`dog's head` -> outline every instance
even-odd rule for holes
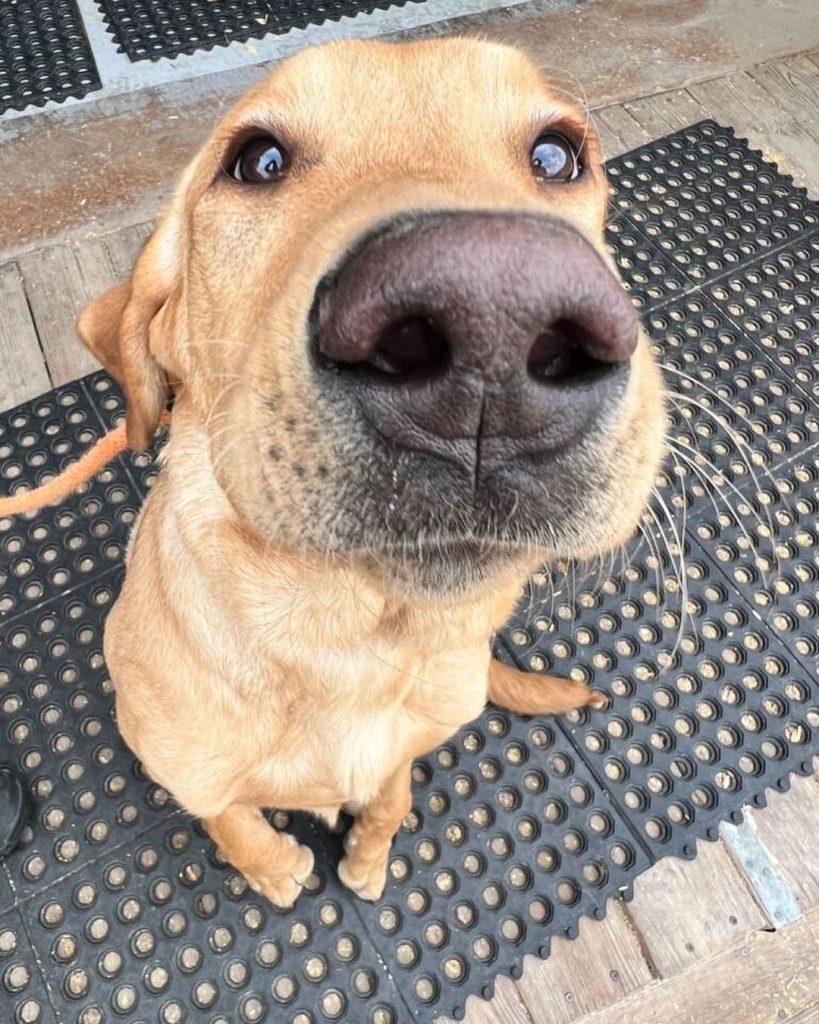
[[[139,448],[150,442],[171,387],[209,436],[215,475],[244,523],[270,543],[352,559],[385,581],[419,592],[459,590],[547,554],[582,556],[610,549],[632,533],[659,462],[663,429],[662,386],[628,299],[602,245],[607,192],[598,139],[585,114],[548,86],[524,56],[509,48],[461,38],[409,44],[343,43],[307,51],[284,63],[231,110],[185,173],[174,200],[138,259],[131,280],[89,306],[79,317],[79,334],[126,389],[128,440]]]

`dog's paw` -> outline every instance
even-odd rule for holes
[[[386,886],[388,861],[390,844],[367,841],[356,823],[346,835],[344,843],[345,853],[338,866],[338,875],[343,884],[364,900],[373,901],[380,899]]]
[[[353,853],[346,853],[338,865],[338,875],[342,883],[362,899],[369,901],[377,901],[384,892],[387,878],[387,858],[366,862],[358,858]]]
[[[281,909],[289,909],[294,905],[314,867],[314,854],[310,848],[297,842],[294,837],[287,835],[290,846],[284,856],[278,856],[275,864],[266,865],[265,868],[242,872],[250,887],[264,896],[273,904]]]

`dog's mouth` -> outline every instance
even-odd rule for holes
[[[555,553],[564,553],[576,546],[589,516],[595,516],[592,495],[611,492],[610,483],[593,454],[598,447],[591,443],[587,452],[574,450],[571,467],[564,456],[532,456],[531,452],[507,460],[506,465],[472,476],[458,463],[441,457],[398,449],[370,433],[365,444],[359,441],[357,467],[335,477],[331,491],[305,489],[305,499],[311,506],[310,522],[320,521],[328,502],[332,503],[331,526],[316,538],[319,547],[416,589],[440,592],[460,589],[483,581],[510,566],[537,561]]]

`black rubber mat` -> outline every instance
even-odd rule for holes
[[[493,708],[415,766],[414,809],[394,843],[387,893],[375,906],[356,900],[335,879],[340,840],[305,818],[273,815],[317,852],[316,878],[290,914],[274,910],[216,857],[208,838],[142,772],[118,737],[111,716],[111,688],[101,653],[101,623],[121,584],[124,535],[156,471],[146,455],[118,460],[85,491],[54,510],[0,524],[0,716],[2,755],[25,773],[36,808],[32,827],[0,877],[0,1004],[15,1022],[236,1022],[393,1024],[462,1015],[468,994],[490,995],[499,972],[519,977],[525,953],[547,956],[553,936],[576,936],[580,916],[601,917],[608,897],[628,898],[635,876],[665,854],[694,855],[697,838],[715,838],[720,819],[739,819],[742,805],[764,803],[766,789],[786,789],[791,771],[807,773],[819,745],[819,693],[815,670],[819,608],[819,362],[819,210],[800,190],[722,127],[704,122],[614,161],[613,250],[646,321],[670,387],[670,454],[640,537],[611,565],[544,569],[498,643],[498,653],[527,669],[585,677],[611,697],[607,709],[552,719],[520,719]],[[0,490],[37,482],[69,460],[122,415],[122,398],[105,374],[96,374],[0,417]]]
[[[102,87],[75,0],[0,0],[0,114],[7,109],[23,109],[30,105],[42,105],[49,100],[62,101],[69,97],[80,97]]]
[[[424,0],[96,0],[121,53],[125,52],[132,61],[170,57],[254,38],[258,39],[270,34],[282,34],[292,30],[390,7],[404,6],[407,2],[420,3]]]

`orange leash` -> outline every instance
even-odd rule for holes
[[[124,422],[103,436],[75,462],[71,464],[57,476],[42,486],[0,498],[0,517],[17,515],[61,502],[112,460],[128,448],[125,424]],[[166,412],[161,420],[166,425],[171,418]]]

